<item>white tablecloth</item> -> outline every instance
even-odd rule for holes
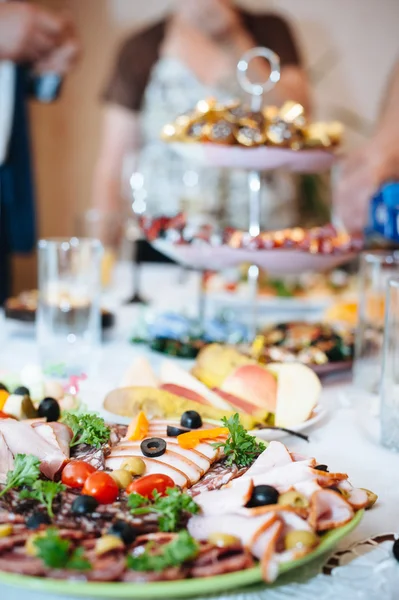
[[[379,495],[379,501],[375,508],[366,513],[359,527],[340,545],[345,549],[353,543],[377,534],[399,531],[399,455],[390,452],[379,446],[372,425],[366,432],[362,426],[362,398],[357,398],[356,409],[349,403],[353,395],[349,381],[329,383],[324,387],[321,402],[327,409],[327,416],[310,434],[310,443],[292,437],[285,440],[291,449],[316,457],[322,463],[328,464],[331,470],[348,472],[354,485],[371,489]],[[136,306],[120,306],[121,300],[129,295],[130,287],[129,273],[123,269],[116,292],[108,295],[108,304],[118,307],[118,324],[114,332],[103,344],[99,358],[99,366],[96,377],[86,383],[82,392],[83,400],[89,403],[90,408],[99,409],[105,393],[115,387],[133,359],[143,353],[147,354],[155,368],[162,358],[141,346],[129,344],[127,341],[141,309]],[[184,283],[179,283],[179,273],[177,269],[165,266],[161,267],[146,267],[143,276],[143,294],[154,301],[153,305],[158,309],[171,308],[195,313],[197,275],[192,273]],[[377,573],[385,574],[385,583],[390,589],[386,588],[383,594],[373,595],[365,574],[371,575],[370,567],[353,567],[347,581],[340,582],[340,590],[335,597],[343,600],[355,598],[371,600],[375,597],[383,600],[399,597],[392,594],[399,589],[399,564],[392,560],[389,549],[383,556],[383,566]],[[0,319],[0,369],[19,370],[26,364],[37,361],[33,328],[26,325],[11,324],[6,331]],[[320,576],[301,587],[292,583],[273,590],[253,592],[246,597],[253,599],[318,598],[322,593],[326,600],[333,589],[331,577]],[[38,600],[44,596],[0,585],[0,591],[6,600]],[[381,559],[381,551],[377,550],[372,561],[377,562]],[[274,313],[270,318],[280,318]],[[376,574],[373,582],[379,581]],[[236,599],[245,597],[237,594]]]

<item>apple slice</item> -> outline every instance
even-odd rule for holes
[[[219,409],[231,412],[232,408],[226,401],[208,388],[189,373],[171,361],[163,361],[161,365],[160,376],[161,384],[171,384],[191,390],[203,398],[207,403],[209,405]]]
[[[119,386],[120,388],[133,386],[140,387],[158,387],[158,380],[148,360],[143,357],[139,357],[133,361],[133,362],[124,375]]]
[[[185,387],[179,385],[168,383],[160,385],[160,389],[168,392],[180,397],[200,403],[200,404],[209,406],[207,400],[197,393],[192,390]]]
[[[252,365],[244,365],[237,368],[224,380],[220,390],[241,399],[247,403],[252,405],[255,410],[263,409],[262,410],[274,413],[276,408],[277,384],[276,376],[267,369],[259,365],[256,364]]]
[[[229,403],[232,407],[237,409],[238,411],[253,415],[259,413],[259,407],[241,398],[231,394],[218,388],[213,388],[213,391],[220,396]]]
[[[318,402],[322,387],[319,379],[315,373],[308,367],[300,363],[272,363],[267,366],[277,377],[278,382],[277,391],[277,401],[275,415],[275,425],[283,427],[293,427],[308,420],[314,408]]]

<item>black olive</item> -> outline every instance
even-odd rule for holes
[[[59,403],[54,399],[50,397],[45,397],[41,402],[38,409],[38,416],[42,418],[46,418],[47,422],[51,422],[58,421],[61,413]]]
[[[393,547],[392,548],[393,554],[396,560],[399,562],[399,539],[398,539],[393,543]]]
[[[28,529],[37,529],[40,525],[44,524],[47,525],[51,524],[51,522],[50,518],[47,513],[39,512],[35,512],[31,514],[31,515],[26,521],[26,525]]]
[[[340,494],[341,495],[342,495],[342,491],[337,487],[335,486],[331,486],[327,489],[329,489]]]
[[[317,470],[325,472],[329,472],[328,467],[328,466],[324,464],[321,464],[314,467]]]
[[[8,392],[8,388],[2,383],[0,381],[0,390],[2,390]]]
[[[83,515],[91,513],[95,511],[98,506],[98,501],[94,497],[87,495],[79,495],[73,502],[71,506],[71,510],[73,514],[78,515]]]
[[[30,392],[28,388],[24,386],[20,386],[16,388],[13,393],[17,395],[26,396],[24,395],[30,396]]]
[[[249,508],[267,505],[277,504],[279,496],[279,492],[273,487],[268,485],[259,485],[254,487],[251,497],[249,501],[246,506]]]
[[[141,450],[144,456],[149,457],[153,457],[153,458],[161,456],[165,453],[166,449],[166,443],[164,439],[155,437],[143,440],[140,445]]]
[[[190,410],[183,413],[180,423],[182,427],[193,429],[199,429],[202,425],[202,419],[199,413],[192,410]]]
[[[186,428],[181,428],[174,426],[167,425],[167,436],[172,437],[176,437],[184,433],[186,433],[191,430]]]
[[[112,524],[112,525],[108,531],[108,534],[117,536],[121,538],[125,545],[129,545],[133,543],[137,537],[138,533],[135,527],[125,521],[121,520],[117,520],[116,522]]]

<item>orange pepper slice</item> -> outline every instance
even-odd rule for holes
[[[181,447],[185,449],[189,449],[193,448],[197,445],[204,440],[213,439],[217,438],[221,436],[228,435],[229,431],[227,427],[220,427],[218,428],[209,429],[203,430],[196,430],[181,434],[177,438],[178,443]]]
[[[143,411],[140,411],[138,415],[131,422],[128,427],[126,438],[130,441],[136,441],[143,440],[147,436],[149,428],[149,423],[145,414]]]
[[[10,394],[5,390],[0,390],[0,411],[2,411],[7,400]]]

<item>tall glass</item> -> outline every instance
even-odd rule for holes
[[[101,264],[103,249],[99,240],[84,238],[41,239],[38,244],[39,290],[37,317],[37,339],[42,367],[46,375],[64,379],[74,376],[81,376],[89,373],[93,364],[93,358],[101,336],[100,306],[101,286]]]
[[[386,312],[384,342],[382,375],[381,386],[381,406],[380,410],[381,426],[381,443],[388,448],[399,452],[399,278],[388,281],[386,300]]]
[[[356,387],[368,392],[375,394],[379,393],[381,374],[386,289],[388,280],[393,277],[399,276],[399,252],[365,252],[361,257],[359,277],[359,311],[355,342],[355,356],[353,374],[353,382]]]

